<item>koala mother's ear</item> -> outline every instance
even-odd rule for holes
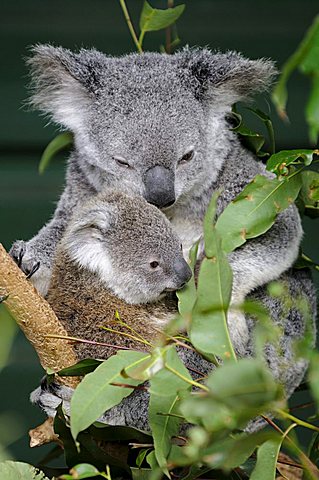
[[[198,48],[192,49],[187,47],[175,55],[175,60],[179,65],[179,71],[184,83],[193,90],[195,95],[199,100],[212,102],[214,106],[222,110],[227,109],[232,106],[235,102],[249,98],[252,94],[264,91],[268,88],[277,72],[273,62],[267,59],[250,60],[245,58],[239,53],[232,51],[225,53],[214,53],[207,49],[202,49]]]
[[[27,64],[30,68],[32,93],[30,104],[51,116],[54,121],[75,132],[81,130],[81,126],[85,122],[86,112],[90,106],[99,87],[98,72],[107,59],[104,55],[94,50],[82,50],[76,54],[66,49],[49,45],[36,45],[31,48],[32,56],[27,59]]]

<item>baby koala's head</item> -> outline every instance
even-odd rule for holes
[[[191,279],[191,270],[183,257],[181,243],[166,217],[155,207],[147,203],[142,197],[126,195],[117,191],[110,190],[93,198],[76,210],[62,239],[60,248],[79,266],[96,274],[113,293],[128,303],[135,304],[151,302],[157,300],[163,292],[181,289]]]

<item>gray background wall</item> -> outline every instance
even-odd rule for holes
[[[35,43],[49,42],[73,49],[79,47],[95,47],[107,53],[116,55],[135,50],[117,0],[1,0],[0,12],[1,75],[0,80],[0,240],[8,249],[15,238],[29,239],[49,219],[63,186],[64,170],[64,159],[61,155],[41,178],[37,172],[37,165],[43,149],[56,133],[55,127],[46,125],[47,121],[34,112],[28,112],[22,106],[27,94],[27,77],[23,59],[28,53],[28,46]],[[310,0],[185,0],[186,10],[178,25],[179,34],[183,44],[204,45],[223,50],[234,49],[241,51],[248,57],[271,57],[281,66],[285,60],[295,49],[318,11],[318,1]],[[38,424],[44,416],[28,404],[28,394],[37,385],[42,373],[31,347],[20,333],[16,339],[10,358],[9,364],[0,374],[0,411],[9,411],[19,416],[24,434],[32,426]],[[309,91],[309,82],[296,72],[289,84],[289,98],[288,111],[291,124],[283,124],[277,117],[271,104],[264,99],[260,100],[260,107],[272,113],[277,136],[277,149],[308,147],[307,128],[304,120],[303,107]],[[10,446],[10,452],[19,460],[38,461],[44,451],[31,451],[27,445],[27,434]],[[306,221],[304,247],[307,254],[315,256],[316,252],[313,236],[317,222]],[[165,38],[162,32],[146,35],[145,48],[156,51]],[[128,6],[136,25],[143,0],[127,0]],[[151,0],[153,6],[164,7],[167,2]]]

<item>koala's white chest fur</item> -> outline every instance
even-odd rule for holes
[[[202,236],[203,231],[202,226],[202,222],[193,220],[191,221],[184,218],[178,217],[174,217],[169,219],[170,220],[174,230],[179,237],[181,241],[183,249],[183,254],[185,259],[188,260],[189,256],[189,252],[194,243],[198,241]],[[201,250],[201,247],[198,248]]]

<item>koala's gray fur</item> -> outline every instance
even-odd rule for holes
[[[46,45],[40,45],[33,48],[33,57],[29,59],[34,85],[33,104],[59,124],[73,132],[75,137],[75,148],[69,160],[66,185],[53,219],[29,242],[15,242],[10,253],[16,259],[22,259],[22,267],[27,273],[40,260],[40,268],[32,277],[35,285],[44,295],[47,291],[53,255],[57,244],[76,205],[110,186],[125,193],[140,195],[163,210],[183,243],[186,252],[202,234],[202,220],[212,194],[217,188],[223,190],[218,203],[219,214],[257,173],[266,174],[264,166],[241,145],[235,133],[230,130],[227,120],[232,104],[267,88],[275,73],[273,63],[267,60],[248,60],[236,52],[214,53],[206,49],[185,49],[171,56],[157,53],[131,54],[119,58],[109,57],[95,50],[82,50],[78,53]],[[278,277],[292,265],[297,256],[302,234],[301,224],[296,208],[292,206],[279,215],[272,229],[263,236],[248,242],[230,255],[229,259],[234,272],[232,307],[241,301],[251,291]],[[249,346],[249,326],[245,318],[232,308],[228,319],[233,341],[241,344],[239,351],[244,354]]]

